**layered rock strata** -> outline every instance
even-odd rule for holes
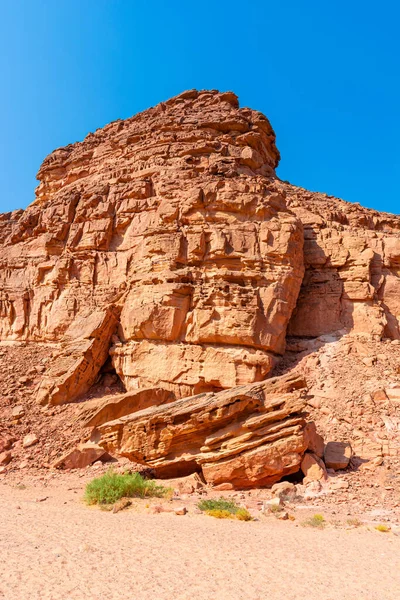
[[[400,336],[400,218],[366,209],[323,194],[312,193],[279,180],[274,171],[280,159],[271,125],[261,113],[239,106],[235,94],[192,90],[124,121],[117,121],[87,136],[84,141],[54,151],[41,165],[35,201],[25,210],[0,215],[0,344],[30,348],[36,345],[48,353],[35,377],[36,401],[58,415],[65,407],[59,405],[81,400],[76,419],[98,428],[96,434],[115,451],[152,464],[159,472],[202,470],[212,483],[233,481],[235,486],[263,485],[299,468],[306,447],[319,459],[321,442],[304,422],[297,391],[289,391],[283,419],[272,423],[278,437],[263,440],[262,414],[268,414],[269,383],[264,381],[274,370],[300,364],[309,384],[307,406],[324,432],[350,442],[358,456],[382,460],[396,456],[400,447],[397,393],[400,386],[398,352]],[[103,380],[104,369],[118,373],[114,399],[107,398],[107,385],[100,401],[86,402],[88,390]],[[23,397],[17,396],[22,412],[17,425],[25,432]],[[12,391],[1,396],[2,404],[12,407]],[[249,428],[250,407],[255,411],[256,426]],[[349,381],[355,371],[362,386]],[[19,391],[28,385],[19,376]],[[225,439],[224,427],[232,430]],[[208,408],[216,420],[210,422]]]
[[[274,357],[284,352],[286,328],[295,305],[303,276],[303,237],[301,221],[286,208],[284,196],[270,184],[279,158],[273,130],[264,115],[249,109],[239,109],[235,94],[191,91],[127,120],[115,122],[89,136],[82,142],[53,151],[40,168],[36,200],[28,209],[0,216],[0,336],[2,340],[29,340],[66,345],[70,332],[91,310],[107,319],[111,306],[121,311],[115,338],[111,326],[101,336],[102,351],[110,348],[113,363],[127,390],[161,385],[181,397],[202,391],[219,390],[264,379],[273,368]],[[68,398],[73,401],[94,378],[89,372],[86,385],[71,386]],[[66,387],[56,373],[45,386],[54,389]],[[66,398],[48,393],[49,402],[64,402]],[[44,402],[47,394],[40,392],[40,401]],[[70,351],[63,352],[69,365]]]
[[[124,456],[139,464],[145,464],[153,468],[157,476],[166,478],[187,475],[201,470],[206,481],[215,485],[226,483],[239,488],[270,485],[287,475],[298,471],[305,451],[311,444],[311,427],[307,427],[303,412],[306,404],[304,379],[295,375],[289,375],[216,393],[210,392],[168,403],[158,407],[146,409],[98,426],[91,437],[113,456]]]

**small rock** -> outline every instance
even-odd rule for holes
[[[233,489],[233,485],[231,483],[227,482],[226,482],[214,486],[213,489],[217,491],[228,491]]]
[[[12,416],[14,419],[18,419],[22,418],[25,414],[25,409],[20,405],[16,405],[12,410]]]
[[[289,515],[288,512],[284,511],[279,513],[278,512],[277,518],[280,520],[287,520],[289,519]]]
[[[34,434],[27,434],[23,439],[22,445],[25,449],[26,448],[30,447],[38,443],[39,441],[38,437]]]
[[[121,498],[121,499],[114,503],[112,511],[114,514],[130,506],[131,506],[132,502],[129,498]]]
[[[271,489],[271,493],[276,497],[281,498],[288,498],[288,499],[296,497],[296,487],[293,483],[284,481],[274,484]]]
[[[184,506],[180,507],[178,507],[174,509],[174,513],[177,515],[185,515],[187,512],[187,508]]]
[[[327,475],[325,466],[322,460],[316,455],[312,453],[306,453],[303,458],[301,465],[301,469],[307,479],[311,481],[317,481],[327,479]]]
[[[44,497],[39,497],[35,499],[36,504],[37,503],[46,501],[48,498],[48,496],[42,496]]]
[[[373,367],[376,362],[376,359],[377,358],[368,356],[368,357],[363,357],[362,362],[367,366]]]
[[[12,459],[12,455],[11,452],[7,451],[0,453],[0,465],[4,465],[2,466],[9,464]]]
[[[283,504],[283,502],[280,497],[276,497],[269,500],[265,501],[263,507],[262,512],[276,512]]]

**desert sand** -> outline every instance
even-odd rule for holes
[[[183,517],[171,513],[149,514],[133,509],[114,514],[85,506],[82,500],[84,481],[70,477],[46,486],[41,482],[27,485],[25,489],[4,483],[0,483],[1,539],[0,562],[0,599],[5,600],[95,600],[146,599],[203,600],[303,600],[317,597],[321,600],[398,600],[400,592],[400,538],[394,533],[383,533],[363,527],[350,530],[330,527],[320,531],[304,527],[298,522],[281,522],[273,518],[250,522],[220,520],[190,512]]]

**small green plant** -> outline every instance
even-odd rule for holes
[[[390,527],[384,524],[380,524],[376,526],[375,529],[380,532],[386,533],[390,531]]]
[[[325,527],[326,523],[325,518],[320,514],[315,514],[309,519],[303,522],[302,525],[321,529]]]
[[[277,514],[283,511],[283,507],[281,505],[273,504],[271,505],[269,505],[269,511],[274,514]]]
[[[170,489],[157,484],[153,481],[144,479],[139,473],[129,473],[119,474],[110,470],[102,476],[94,479],[86,485],[84,500],[87,504],[91,505],[95,504],[104,505],[113,504],[122,497],[136,497],[140,498],[151,497],[167,497],[170,493]]]
[[[349,518],[348,520],[347,518],[347,523],[349,526],[358,527],[362,526],[362,521],[361,521],[357,518]]]
[[[243,508],[239,508],[235,515],[238,520],[245,521],[251,521],[252,519],[251,515],[250,514],[247,509]]]
[[[27,489],[25,484],[21,483],[19,485],[18,483],[15,487],[20,490],[24,490]]]
[[[222,497],[218,499],[212,499],[202,500],[198,503],[198,507],[201,511],[205,512],[217,510],[227,511],[231,514],[235,514],[239,508],[239,507],[234,501],[228,500]]]
[[[229,519],[234,517],[234,516],[230,511],[221,509],[212,509],[205,511],[207,515],[212,516],[219,519]]]
[[[221,497],[218,499],[213,499],[201,500],[198,504],[198,508],[210,516],[221,519],[234,518],[244,521],[253,520],[247,509],[241,507],[234,502]]]

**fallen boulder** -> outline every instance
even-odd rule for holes
[[[327,467],[336,470],[341,470],[347,468],[348,465],[352,456],[352,449],[350,444],[342,442],[328,442],[325,447],[324,456],[325,463]]]
[[[217,485],[228,483],[237,488],[244,488],[270,485],[280,480],[284,476],[298,471],[308,442],[303,411],[305,407],[305,380],[297,374],[291,374],[215,393],[204,393],[140,411],[100,425],[93,433],[93,438],[108,452],[114,456],[124,456],[135,462],[151,467],[159,478],[174,478],[201,471],[207,483]]]
[[[111,458],[105,451],[104,448],[89,442],[88,443],[80,444],[75,448],[66,453],[54,462],[52,466],[55,468],[71,469],[84,468],[99,460],[107,460]]]
[[[117,311],[113,306],[103,310],[89,311],[76,318],[65,335],[65,339],[60,350],[60,354],[55,360],[38,387],[36,399],[39,404],[59,405],[74,401],[88,390],[95,381],[101,368],[108,357],[111,337],[118,323]]]

